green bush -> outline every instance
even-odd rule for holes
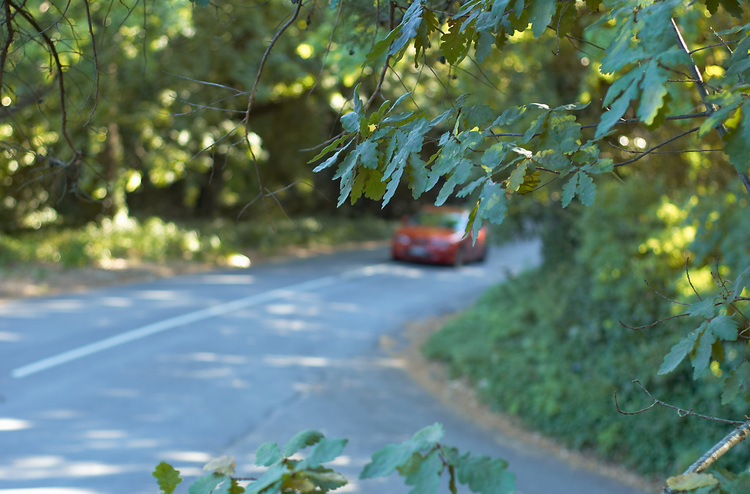
[[[684,270],[688,256],[710,264],[717,253],[723,251],[720,270],[723,277],[737,276],[736,267],[748,262],[750,218],[732,207],[741,191],[730,192],[715,200],[689,197],[667,199],[661,188],[632,179],[624,184],[601,184],[598,206],[581,211],[572,222],[575,241],[564,244],[547,243],[546,264],[509,283],[490,289],[478,303],[433,336],[423,349],[428,357],[445,361],[452,376],[468,376],[483,399],[499,412],[517,415],[530,427],[575,448],[590,450],[648,475],[683,470],[730,430],[728,426],[691,417],[680,418],[674,411],[660,408],[635,416],[618,414],[612,396],[617,392],[621,408],[627,411],[643,409],[652,403],[643,390],[630,381],[637,379],[658,399],[708,415],[742,419],[746,411],[740,402],[722,406],[718,375],[732,362],[717,364],[696,382],[686,361],[676,371],[664,376],[655,376],[665,356],[676,342],[698,326],[694,318],[673,319],[651,328],[632,330],[620,325],[643,326],[685,310],[668,299],[691,303],[696,299],[692,287],[703,293],[717,289],[709,267],[691,265],[689,283]],[[715,221],[726,221],[734,232],[732,240],[705,234],[725,230]],[[721,461],[745,467],[733,452]],[[737,353],[745,352],[746,343],[737,343]],[[649,288],[643,280],[659,284]]]
[[[233,254],[278,254],[291,247],[310,248],[325,246],[337,246],[344,243],[387,239],[394,227],[393,222],[371,217],[357,219],[308,217],[273,221],[241,222],[222,220],[200,223],[183,223],[167,222],[155,216],[139,221],[134,218],[108,219],[76,229],[53,227],[18,234],[14,236],[0,236],[0,267],[23,263],[60,263],[66,267],[80,267],[114,259],[122,259],[147,261],[190,260],[221,264]]]

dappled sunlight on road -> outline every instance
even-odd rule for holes
[[[345,369],[351,369],[396,368],[400,369],[405,368],[405,364],[402,359],[394,358],[363,358],[359,357],[351,359],[336,359],[320,357],[312,357],[297,355],[269,355],[263,358],[263,362],[268,365],[274,367],[323,367]]]
[[[0,417],[0,431],[14,431],[26,429],[33,427],[30,421],[12,418]]]
[[[13,489],[0,489],[0,494],[100,494],[96,491],[85,489],[61,487],[47,487],[43,488]]]
[[[8,357],[3,365],[12,385],[0,391],[7,398],[0,409],[0,446],[13,445],[0,464],[0,494],[100,494],[104,492],[142,494],[159,490],[150,473],[161,460],[170,462],[189,482],[203,474],[202,465],[238,444],[248,444],[242,458],[236,458],[247,476],[260,474],[247,456],[265,441],[283,441],[299,430],[315,427],[328,435],[338,427],[341,437],[355,437],[363,427],[370,432],[365,445],[354,446],[329,466],[345,470],[351,484],[336,492],[368,492],[381,485],[379,480],[360,482],[350,471],[358,471],[370,460],[369,453],[399,437],[402,427],[393,427],[394,399],[405,395],[396,388],[407,362],[397,352],[404,343],[396,334],[406,321],[426,313],[452,311],[474,289],[461,286],[489,276],[487,265],[471,265],[460,268],[388,262],[368,259],[343,269],[317,269],[315,277],[302,277],[292,269],[264,280],[265,273],[208,273],[146,285],[69,297],[0,306],[0,317],[11,315],[0,329],[0,346]],[[26,347],[26,353],[16,355],[16,346]],[[49,332],[50,323],[65,330]]]
[[[95,477],[118,474],[138,469],[134,466],[114,465],[92,461],[69,461],[64,456],[52,455],[41,455],[39,456],[27,456],[14,459],[10,464],[0,466],[0,479],[7,480],[30,480],[39,479],[62,478]]]
[[[211,285],[249,285],[256,282],[256,277],[252,275],[226,274],[205,274],[196,276],[195,278],[198,282]]]
[[[32,319],[49,317],[49,312],[64,312],[73,313],[86,308],[87,304],[86,300],[70,298],[72,299],[39,299],[35,301],[33,310],[29,310],[25,304],[14,304],[12,303],[0,305],[0,316],[11,316],[17,318],[25,318]]]

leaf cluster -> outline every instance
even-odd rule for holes
[[[347,479],[340,474],[322,465],[340,456],[348,440],[344,439],[328,439],[318,431],[306,430],[298,433],[282,448],[275,443],[265,443],[257,449],[255,466],[266,467],[265,473],[256,479],[242,479],[234,476],[234,458],[226,457],[209,462],[204,469],[214,471],[197,479],[189,488],[189,494],[252,494],[273,493],[286,494],[297,493],[304,494],[323,493],[335,490],[347,484]],[[507,471],[508,464],[504,460],[462,453],[457,448],[440,444],[444,434],[441,424],[434,424],[419,431],[411,438],[399,444],[390,444],[373,454],[370,462],[364,466],[359,478],[366,479],[388,476],[396,471],[412,489],[412,493],[432,493],[438,491],[446,476],[450,493],[456,494],[459,483],[467,486],[471,492],[486,494],[501,494],[515,492],[514,475]],[[153,472],[162,493],[171,494],[182,481],[178,470],[162,461]],[[297,453],[308,448],[307,454],[302,458]]]

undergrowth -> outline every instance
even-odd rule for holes
[[[108,219],[76,229],[51,227],[9,235],[0,233],[0,267],[14,266],[24,263],[37,264],[58,263],[66,267],[83,267],[117,259],[152,261],[187,260],[218,264],[243,263],[242,259],[251,259],[257,254],[266,256],[277,254],[288,248],[311,248],[340,245],[344,243],[383,240],[389,237],[394,227],[392,222],[374,217],[358,218],[285,218],[273,221],[239,222],[228,220],[217,220],[210,222],[176,223],[152,217],[142,220],[132,218]]]
[[[559,234],[544,238],[545,264],[487,292],[479,302],[432,336],[423,349],[426,356],[446,362],[452,377],[468,377],[484,400],[497,411],[519,417],[529,427],[574,448],[590,451],[642,473],[663,477],[665,472],[682,471],[732,428],[659,406],[635,416],[619,414],[613,398],[616,391],[621,411],[632,412],[647,408],[654,402],[633,380],[638,379],[654,397],[679,407],[712,416],[741,420],[747,412],[739,399],[723,406],[719,378],[733,366],[732,361],[747,351],[748,344],[740,341],[724,360],[716,358],[709,371],[695,381],[688,361],[667,375],[656,375],[661,364],[673,345],[697,326],[694,317],[672,319],[653,327],[647,325],[685,311],[672,301],[694,303],[699,295],[714,291],[721,279],[733,279],[749,256],[750,220],[733,206],[741,192],[725,194],[716,199],[687,197],[668,199],[662,190],[634,182],[604,186],[596,208],[587,208],[575,219],[559,227],[571,238],[563,243]],[[747,468],[741,451],[731,451],[718,465]],[[733,235],[715,235],[722,223],[731,223]]]

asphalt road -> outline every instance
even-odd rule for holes
[[[380,342],[384,336],[399,342],[405,323],[462,309],[478,297],[485,288],[538,261],[538,244],[521,243],[493,249],[486,264],[454,268],[391,263],[385,249],[364,250],[262,265],[244,270],[194,275],[153,282],[97,290],[89,293],[16,301],[0,306],[0,494],[134,494],[158,492],[150,471],[162,460],[171,462],[187,477],[198,475],[205,461],[228,453],[235,456],[240,467],[251,464],[253,451],[264,441],[286,442],[294,433],[307,428],[319,429],[330,437],[349,437],[349,444],[335,466],[353,481],[339,492],[408,493],[399,478],[360,482],[355,478],[371,453],[389,443],[402,441],[426,425],[439,422],[446,426],[446,442],[470,451],[509,459],[522,494],[636,494],[640,492],[475,424],[443,406],[440,401],[414,383],[403,369],[403,362],[383,351]]]

